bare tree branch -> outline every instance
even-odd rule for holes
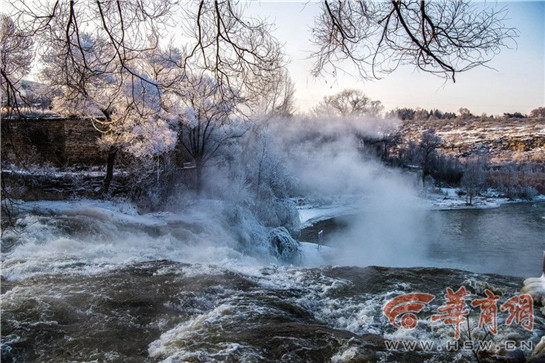
[[[316,21],[313,30],[313,41],[319,48],[313,55],[316,61],[313,73],[317,75],[326,72],[335,73],[340,61],[347,60],[353,64],[361,77],[365,79],[379,78],[381,74],[391,73],[401,65],[412,65],[423,71],[441,76],[454,81],[457,73],[466,71],[479,66],[485,66],[501,49],[516,46],[514,39],[519,35],[516,29],[505,25],[507,9],[474,4],[467,0],[392,0],[388,2],[372,2],[367,0],[349,1],[336,1],[324,0],[322,13]]]

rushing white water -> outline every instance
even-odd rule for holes
[[[87,201],[76,202],[48,202],[28,203],[25,207],[36,212],[27,215],[18,221],[18,227],[4,236],[4,242],[15,244],[4,256],[3,275],[6,279],[15,280],[27,278],[37,274],[58,273],[97,273],[121,266],[149,260],[166,259],[179,262],[226,264],[257,264],[256,258],[243,253],[238,242],[233,239],[233,234],[222,220],[220,204],[211,201],[200,206],[206,213],[193,208],[190,214],[159,213],[155,214],[138,215],[130,205],[119,205]],[[259,263],[266,263],[267,254],[262,254],[264,260]],[[267,246],[257,244],[256,250]],[[251,234],[256,231],[249,230],[245,232]]]
[[[287,262],[272,242],[292,245],[286,230],[268,228],[232,205],[210,200],[181,211],[139,215],[132,206],[90,201],[26,203],[27,214],[19,221],[18,228],[4,236],[2,314],[3,332],[3,358],[7,361],[50,361],[79,360],[120,361],[129,359],[173,362],[188,360],[317,360],[348,361],[352,359],[396,360],[398,355],[408,355],[413,359],[471,359],[471,351],[443,352],[407,352],[402,349],[385,350],[383,340],[430,340],[439,346],[454,337],[452,326],[431,323],[429,317],[441,305],[445,287],[467,286],[472,298],[481,297],[487,287],[505,299],[520,290],[520,279],[443,269],[409,269],[338,267],[349,255],[349,245],[327,246],[305,243],[299,245],[296,259]],[[382,307],[390,298],[414,291],[423,291],[438,296],[423,313],[416,329],[408,332],[393,327],[382,313]],[[537,344],[543,332],[544,320],[536,309],[535,329],[531,332],[503,324],[495,339],[498,343],[514,336]],[[363,242],[379,238],[371,233],[360,240],[352,251],[355,260],[365,264],[373,253],[364,256]],[[365,214],[355,219],[371,225],[374,217]],[[485,337],[476,326],[478,319],[474,316],[471,323],[477,337]],[[330,241],[343,233],[329,235]],[[402,234],[391,234],[391,241]],[[394,206],[384,205],[384,212]]]

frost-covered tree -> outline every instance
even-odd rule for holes
[[[443,142],[442,138],[436,134],[434,129],[430,128],[423,133],[421,137],[420,143],[418,144],[420,163],[422,170],[422,180],[424,181],[428,175],[431,175],[432,171],[432,167],[434,158],[436,157],[437,149]]]
[[[376,117],[382,111],[383,107],[380,101],[376,100],[372,100],[361,91],[352,89],[346,89],[332,96],[325,96],[321,102],[313,109],[313,113],[318,116],[324,116],[322,115],[344,117],[349,116],[358,117],[365,116]]]
[[[466,205],[473,205],[473,198],[480,193],[480,191],[484,188],[486,181],[486,176],[485,172],[486,168],[486,159],[481,157],[471,159],[466,162],[463,175],[461,181],[461,188],[465,191],[466,195]]]
[[[132,97],[138,94],[138,88],[156,87],[163,93],[177,84],[196,75],[216,80],[216,94],[226,98],[219,103],[223,105],[232,101],[232,89],[238,90],[237,98],[243,98],[246,103],[266,89],[283,69],[283,59],[280,45],[270,33],[270,25],[260,19],[245,19],[237,2],[227,1],[200,1],[185,3],[180,8],[178,2],[159,0],[143,1],[139,0],[86,2],[37,0],[30,6],[22,0],[15,0],[10,3],[11,10],[19,25],[39,41],[38,53],[48,63],[43,75],[51,84],[63,89],[63,100],[59,99],[54,105],[94,116],[100,112],[103,119],[95,118],[95,124],[107,131],[110,144],[104,187],[106,191],[112,178],[113,163],[119,150],[111,135],[126,134],[128,122],[121,127],[119,120],[132,120],[140,100],[127,100],[127,96]],[[177,69],[175,78],[165,77],[160,63],[155,59],[151,68],[148,55],[158,49],[159,42],[166,29],[173,27],[184,36],[177,58],[162,58],[170,63],[171,67]],[[132,92],[126,93],[127,85],[131,85]],[[202,157],[196,155],[200,166]]]
[[[82,32],[77,40],[78,44],[67,44],[63,41],[56,42],[53,38],[50,48],[42,56],[42,68],[40,77],[54,92],[59,91],[53,101],[54,109],[62,114],[78,114],[84,116],[102,116],[106,121],[110,121],[117,99],[124,91],[123,84],[128,76],[120,72],[119,64],[110,60],[116,55],[108,45],[106,39]],[[86,63],[86,67],[81,67],[82,63]]]
[[[243,135],[246,129],[241,118],[237,116],[237,106],[242,100],[237,91],[233,90],[226,91],[215,79],[204,76],[188,76],[175,86],[170,87],[163,101],[163,106],[177,124],[178,130],[178,141],[186,153],[194,162],[196,171],[196,186],[199,190],[202,186],[203,169],[213,158],[217,156],[221,148]]]
[[[529,117],[534,118],[545,118],[545,107],[539,107],[537,108],[532,110],[530,113]]]
[[[257,96],[252,99],[251,106],[253,110],[252,114],[260,117],[264,115],[271,117],[292,117],[296,110],[295,103],[295,87],[287,70],[280,70],[271,80],[266,87],[263,88]]]
[[[229,196],[238,192],[238,202],[249,206],[263,224],[270,227],[275,227],[281,225],[292,231],[297,228],[299,219],[293,202],[288,199],[292,194],[296,186],[296,179],[288,170],[285,151],[282,143],[278,138],[278,128],[282,129],[286,120],[272,117],[252,124],[244,136],[225,150],[227,175],[229,182]]]
[[[13,20],[5,14],[1,14],[0,45],[0,85],[2,92],[2,107],[8,111],[17,110],[22,99],[20,90],[22,79],[29,73],[33,59],[33,40],[26,34],[21,31]]]
[[[107,192],[113,177],[114,165],[117,154],[121,151],[141,158],[157,156],[172,149],[176,142],[176,133],[169,122],[168,116],[161,107],[162,91],[154,74],[147,74],[143,57],[132,61],[133,68],[131,72],[125,72],[121,64],[116,61],[115,55],[106,39],[85,33],[79,33],[77,49],[70,58],[65,55],[71,52],[61,47],[66,43],[60,42],[57,47],[51,47],[43,57],[43,68],[41,76],[51,89],[60,91],[53,101],[54,110],[63,114],[83,116],[82,122],[92,121],[96,129],[103,134],[99,144],[108,151],[107,169],[102,192]],[[88,66],[81,67],[82,62]]]
[[[212,159],[216,158],[223,148],[242,136],[248,128],[248,114],[288,115],[293,112],[294,94],[293,85],[286,71],[281,68],[270,68],[267,76],[259,77],[255,74],[248,79],[239,79],[234,74],[229,77],[229,81],[223,77],[217,77],[217,73],[207,62],[195,64],[195,69],[188,71],[187,62],[191,55],[186,47],[169,47],[149,52],[146,64],[147,73],[153,74],[162,92],[161,106],[177,126],[179,145],[195,165],[196,173],[196,185],[199,190],[203,184],[202,176],[204,169]],[[262,66],[258,64],[244,66],[251,73]],[[229,84],[239,86],[240,88],[229,87]],[[259,87],[252,82],[263,83]],[[206,16],[218,16],[218,14],[209,14]],[[233,44],[223,46],[232,47]],[[241,39],[239,34],[237,39]]]
[[[90,117],[98,130],[105,134],[112,132],[118,119],[113,117],[114,111],[119,116],[125,107],[122,100],[126,91],[125,84],[133,79],[127,72],[123,72],[122,67],[116,60],[115,51],[108,43],[107,39],[85,33],[79,33],[73,37],[73,43],[66,43],[62,36],[52,37],[50,46],[42,58],[43,67],[40,77],[56,95],[53,99],[53,110],[62,114]],[[115,160],[119,149],[115,143],[111,143],[108,149],[107,168],[103,188],[103,193],[108,191],[113,175]],[[58,27],[54,27],[57,31],[61,31]]]
[[[496,184],[496,186],[507,198],[512,199],[516,197],[520,183],[520,175],[519,171],[517,167],[514,163],[509,163],[498,169],[494,171],[494,177]]]
[[[111,117],[111,121],[101,140],[101,144],[118,149],[138,158],[153,158],[171,151],[175,146],[177,138],[176,126],[172,120],[172,116],[163,109],[161,104],[163,95],[160,89],[153,85],[151,78],[146,82],[132,78],[124,86],[124,92],[118,95]],[[140,77],[148,77],[143,73]]]

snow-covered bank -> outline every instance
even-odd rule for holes
[[[545,195],[539,195],[530,200],[522,199],[511,199],[504,197],[498,192],[492,189],[487,190],[479,195],[474,197],[472,205],[467,205],[465,195],[459,195],[459,188],[437,188],[433,190],[429,190],[424,193],[424,198],[434,210],[474,209],[481,209],[498,208],[503,204],[510,203],[533,202],[545,202]]]
[[[474,197],[472,205],[466,205],[466,196],[459,193],[460,188],[435,188],[421,192],[421,197],[432,210],[484,209],[497,208],[504,204],[511,203],[524,203],[545,202],[545,195],[538,195],[530,200],[524,199],[510,199],[503,196],[496,190],[489,189]],[[307,228],[318,222],[339,217],[351,215],[360,212],[365,205],[365,198],[362,196],[343,196],[334,201],[325,203],[298,202],[297,209],[302,228]]]
[[[355,203],[354,204],[340,205],[324,205],[320,206],[314,205],[305,205],[297,206],[297,208],[301,225],[301,228],[306,228],[320,221],[331,219],[337,217],[349,215],[357,213],[361,207]]]

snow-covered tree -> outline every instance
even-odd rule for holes
[[[296,110],[295,103],[295,86],[287,70],[280,69],[270,79],[266,86],[261,89],[259,94],[253,97],[250,103],[250,107],[253,111],[252,114],[261,117],[264,115],[271,117],[292,117]]]
[[[529,117],[536,118],[545,118],[545,107],[539,107],[537,108],[532,110],[530,113]]]
[[[486,165],[486,159],[480,157],[470,159],[466,162],[463,176],[461,180],[461,186],[466,194],[466,205],[473,205],[473,198],[478,195],[485,185],[486,179],[485,171]]]
[[[158,156],[174,148],[176,141],[176,133],[168,116],[161,107],[163,94],[157,79],[145,72],[151,69],[145,67],[143,52],[138,59],[131,60],[132,72],[124,71],[122,65],[116,61],[115,54],[105,38],[97,37],[81,32],[78,39],[77,51],[73,50],[69,52],[63,48],[65,42],[60,42],[57,47],[51,47],[43,58],[44,67],[41,76],[53,90],[57,89],[61,92],[53,100],[54,110],[63,114],[85,116],[81,122],[87,122],[91,119],[96,129],[103,134],[99,145],[108,150],[107,169],[103,190],[107,192],[112,179],[116,155],[121,151],[141,158]],[[73,56],[65,57],[72,52]]]
[[[349,116],[358,117],[362,116],[377,117],[383,108],[381,102],[377,100],[372,100],[361,91],[352,89],[346,89],[332,96],[325,96],[321,102],[313,109],[313,113],[318,116],[332,116],[345,117]]]
[[[170,87],[163,101],[163,106],[177,124],[178,128],[178,141],[195,164],[196,172],[196,186],[199,190],[202,186],[202,176],[204,167],[218,154],[221,148],[243,135],[246,130],[244,123],[241,118],[237,116],[237,106],[242,100],[237,91],[224,89],[215,79],[204,76],[193,76],[189,75],[176,85]]]
[[[126,84],[136,84],[135,80],[147,83],[147,79],[142,77],[137,64],[145,51],[156,48],[159,41],[161,32],[164,28],[164,21],[173,9],[173,2],[166,0],[152,0],[144,2],[138,0],[89,2],[37,0],[30,6],[22,0],[15,0],[10,3],[12,13],[18,25],[35,39],[37,53],[43,64],[42,79],[54,90],[61,90],[63,95],[54,99],[53,106],[58,111],[63,113],[87,116],[94,119],[96,127],[107,134],[119,124],[119,118],[114,119],[113,114],[121,115],[127,107],[126,101]],[[103,188],[104,193],[108,191],[113,175],[114,164],[119,150],[115,144],[108,149],[107,167]]]
[[[424,181],[427,176],[431,174],[432,170],[431,170],[433,161],[436,156],[437,149],[443,142],[442,138],[436,134],[434,129],[430,128],[422,134],[420,142],[418,146],[419,150],[420,162],[422,169],[422,180]]]
[[[170,115],[162,108],[161,104],[163,95],[161,91],[147,75],[141,74],[141,78],[146,78],[146,82],[138,78],[130,78],[131,82],[127,82],[124,86],[124,92],[118,95],[111,117],[111,121],[101,140],[101,144],[110,147],[115,147],[138,158],[153,158],[169,152],[175,147],[177,140],[176,126],[173,122]]]
[[[21,92],[20,88],[22,80],[30,71],[31,66],[33,59],[33,42],[32,38],[18,29],[14,21],[5,14],[0,15],[1,20],[0,47],[0,85],[2,93],[2,107],[9,111],[13,109],[17,110],[21,99]]]
[[[48,50],[42,57],[43,66],[40,77],[53,91],[60,91],[53,101],[54,110],[60,113],[87,116],[102,116],[106,121],[110,121],[117,99],[123,92],[123,83],[126,76],[120,72],[119,64],[110,60],[116,55],[104,38],[93,36],[87,33],[81,33],[77,39],[73,39],[74,44],[67,44],[63,41],[58,42],[54,40]],[[80,65],[86,63],[86,68]]]
[[[40,77],[50,88],[54,92],[58,91],[58,95],[53,98],[53,110],[62,114],[90,117],[94,120],[96,129],[104,133],[110,133],[118,120],[113,118],[114,111],[118,114],[122,112],[120,102],[125,90],[124,83],[131,78],[123,71],[121,65],[116,61],[115,52],[106,39],[85,33],[79,33],[73,38],[71,43],[66,43],[60,34],[60,39],[52,37],[50,46],[42,58],[43,66]],[[113,177],[114,163],[119,150],[115,144],[111,144],[108,150],[107,167],[103,188],[103,192],[107,192]],[[53,28],[60,32],[60,28]]]
[[[220,169],[224,171],[224,178],[216,182],[215,189],[226,189],[225,198],[231,200],[235,199],[236,203],[248,206],[260,221],[265,225],[271,227],[282,225],[291,231],[297,228],[299,219],[294,204],[288,198],[293,195],[296,185],[296,178],[289,172],[284,145],[276,131],[282,128],[286,120],[280,118],[268,117],[250,125],[245,135],[224,149],[224,156],[225,161]],[[216,186],[221,182],[221,187]]]

